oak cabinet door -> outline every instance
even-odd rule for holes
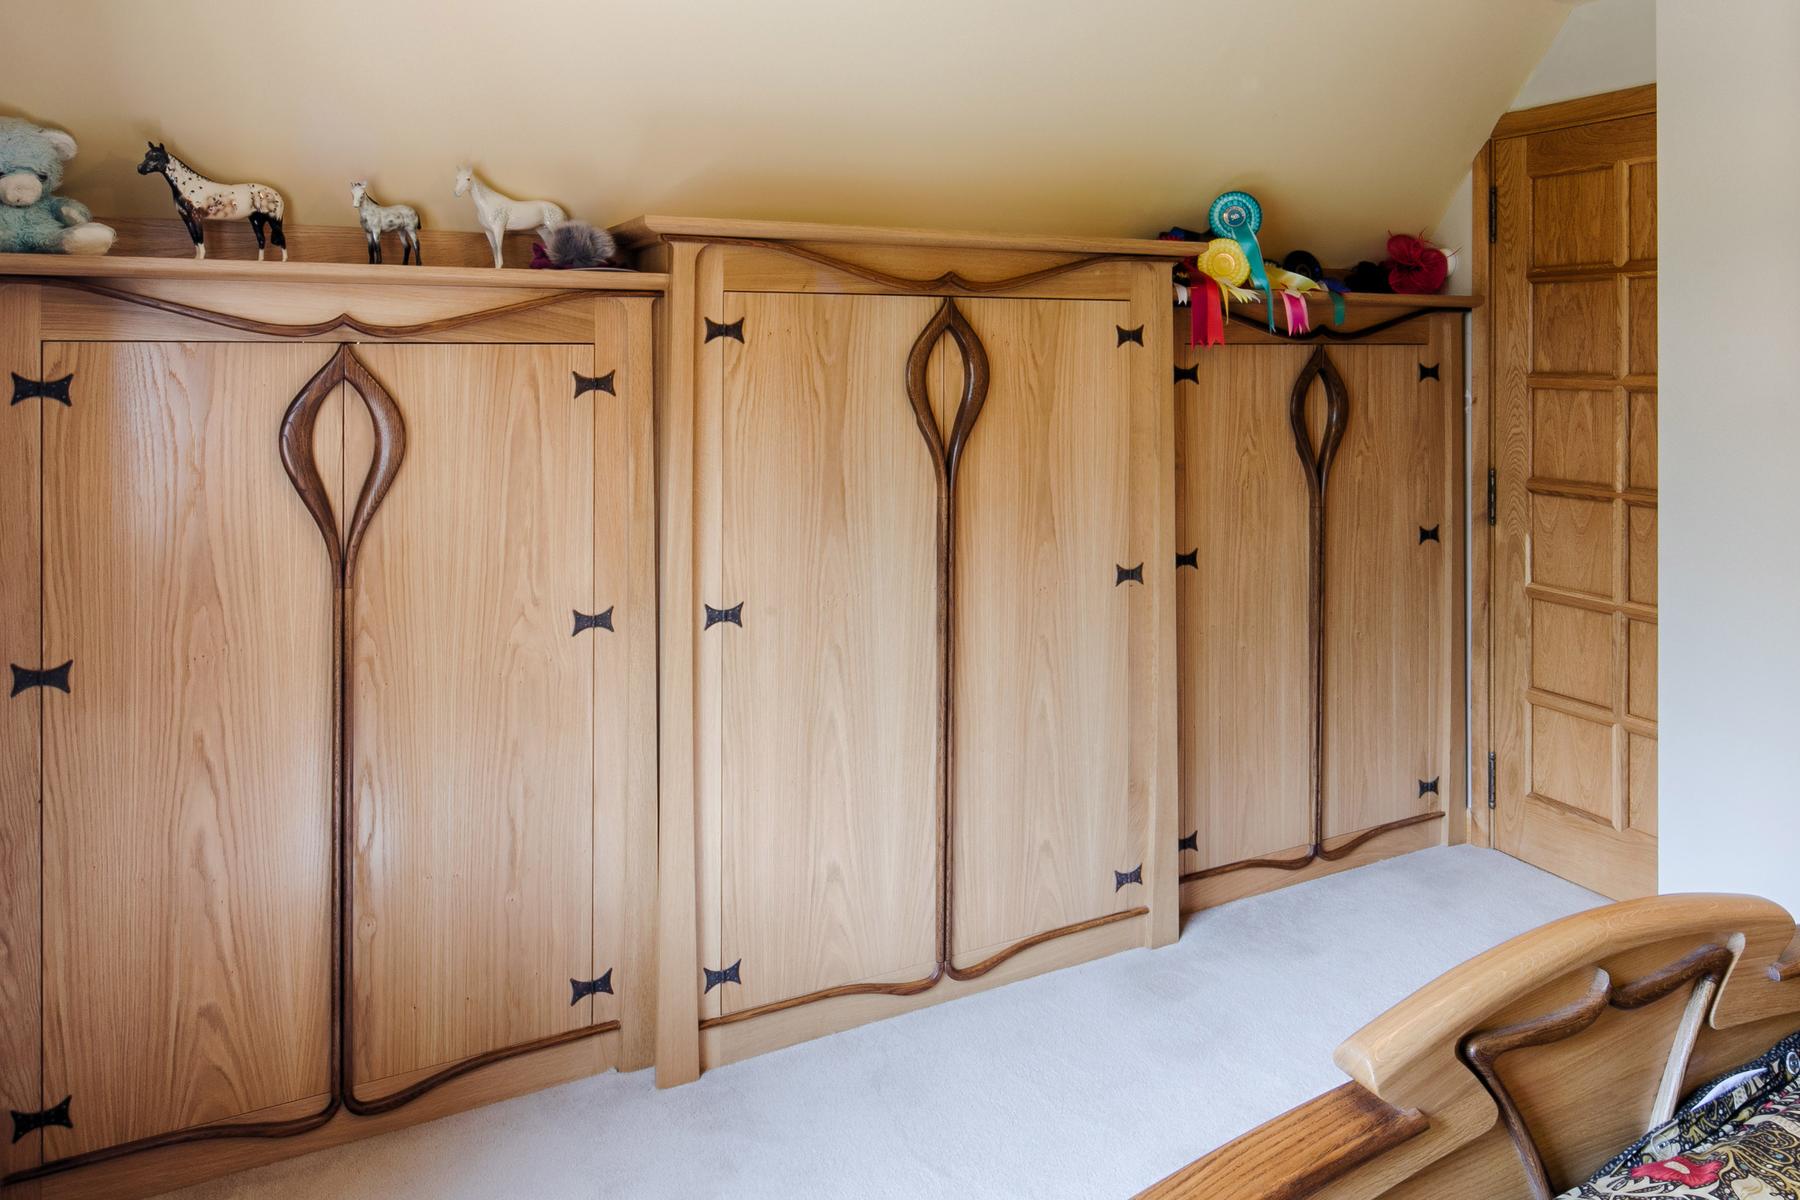
[[[714,816],[702,801],[699,826],[702,1018],[719,1020],[852,984],[923,990],[959,968],[981,974],[1028,938],[1141,908],[1148,785],[1134,787],[1132,753],[1143,699],[1132,691],[1133,613],[1146,596],[1133,522],[1134,350],[1123,331],[1128,302],[727,292],[722,323],[735,341],[723,348],[716,434],[700,427],[700,469],[718,474],[698,489],[701,587],[708,587],[709,530],[716,530],[717,568],[699,620],[697,789],[721,796]]]
[[[51,665],[70,660],[69,691],[38,690],[43,716],[43,1104],[71,1097],[72,1128],[45,1128],[46,1160],[304,1100],[316,1107],[328,1089],[332,686],[331,580],[317,533],[284,474],[275,447],[283,409],[335,349],[320,345],[52,343],[45,348],[47,378],[75,375],[73,404],[43,404],[44,656]],[[322,472],[341,472],[341,439],[327,437],[318,452]]]
[[[1310,352],[1305,347],[1230,345],[1178,351],[1195,369],[1193,382],[1176,387],[1177,475],[1177,554],[1192,556],[1177,567],[1182,833],[1196,835],[1182,853],[1183,871],[1198,871],[1306,848],[1313,835],[1309,767],[1308,493],[1289,420],[1288,395]]]
[[[696,716],[702,739],[716,739],[721,801],[717,825],[701,835],[717,846],[716,927],[703,911],[702,965],[715,969],[740,962],[738,986],[708,989],[708,1013],[732,1013],[845,983],[926,976],[936,964],[938,655],[935,471],[905,391],[907,354],[940,301],[909,297],[730,293],[725,320],[743,322],[744,345],[726,355],[719,429],[718,541],[720,594],[706,599],[718,611],[741,607],[733,620],[711,619],[702,653],[717,655],[720,707]]]
[[[956,505],[955,749],[952,780],[955,807],[954,949],[962,966],[1024,937],[1143,904],[1143,887],[1117,882],[1144,863],[1146,804],[1132,789],[1131,736],[1138,705],[1131,678],[1130,607],[1144,598],[1144,585],[1120,573],[1143,570],[1132,543],[1131,355],[1143,350],[1122,335],[1131,310],[1124,301],[958,300],[986,353],[991,376],[987,399],[967,445]],[[953,355],[948,378],[961,379]]]
[[[1428,397],[1418,372],[1419,347],[1364,345],[1330,350],[1349,396],[1349,420],[1329,478],[1325,528],[1327,580],[1324,617],[1324,836],[1329,839],[1443,808],[1453,763],[1443,761],[1439,730],[1460,698],[1446,695],[1443,680],[1445,576],[1442,557],[1454,541],[1446,540],[1445,479],[1449,460],[1442,400]]]
[[[596,457],[595,395],[572,397],[572,376],[593,374],[591,346],[362,345],[355,352],[398,405],[406,425],[405,457],[364,541],[353,584],[350,705],[354,811],[353,1074],[360,1096],[378,1099],[443,1064],[613,1018],[615,996],[603,993],[571,1003],[571,981],[599,975],[595,919],[596,725],[619,715],[596,699],[597,658],[616,652],[605,626],[578,627],[575,614],[600,615],[621,595],[622,579],[596,570],[595,510],[624,511],[624,463]],[[347,405],[345,456],[349,480],[361,480],[370,454],[370,424],[360,404]]]

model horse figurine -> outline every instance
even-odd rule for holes
[[[564,210],[553,202],[513,200],[487,186],[475,177],[471,167],[465,165],[457,169],[454,196],[461,197],[472,192],[480,223],[486,234],[492,250],[496,269],[503,265],[503,240],[506,232],[536,228],[542,231],[567,219]]]
[[[369,194],[367,182],[358,180],[351,185],[351,198],[367,240],[370,264],[382,263],[381,237],[386,233],[399,232],[403,243],[403,266],[410,261],[422,265],[422,252],[418,240],[420,219],[415,209],[406,205],[381,205]]]
[[[261,183],[221,184],[202,175],[158,143],[149,143],[149,150],[137,169],[140,176],[160,172],[168,183],[181,216],[194,243],[196,260],[205,258],[203,222],[248,217],[258,244],[258,261],[263,261],[267,235],[281,251],[284,263],[288,257],[282,221],[285,203],[280,193]]]

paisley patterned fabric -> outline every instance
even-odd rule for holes
[[[1656,1128],[1600,1170],[1593,1179],[1563,1194],[1562,1200],[1606,1200],[1625,1197],[1678,1197],[1699,1200],[1800,1200],[1800,1033],[1778,1044],[1761,1058],[1698,1089],[1668,1122]]]

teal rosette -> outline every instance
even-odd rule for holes
[[[1255,197],[1245,191],[1228,191],[1217,197],[1209,208],[1208,223],[1215,234],[1232,238],[1238,243],[1250,265],[1250,284],[1266,295],[1270,329],[1274,328],[1274,302],[1256,235],[1262,225],[1262,209]]]

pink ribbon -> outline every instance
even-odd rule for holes
[[[1281,292],[1281,296],[1285,307],[1289,335],[1305,334],[1310,328],[1309,316],[1304,298],[1291,292]]]

